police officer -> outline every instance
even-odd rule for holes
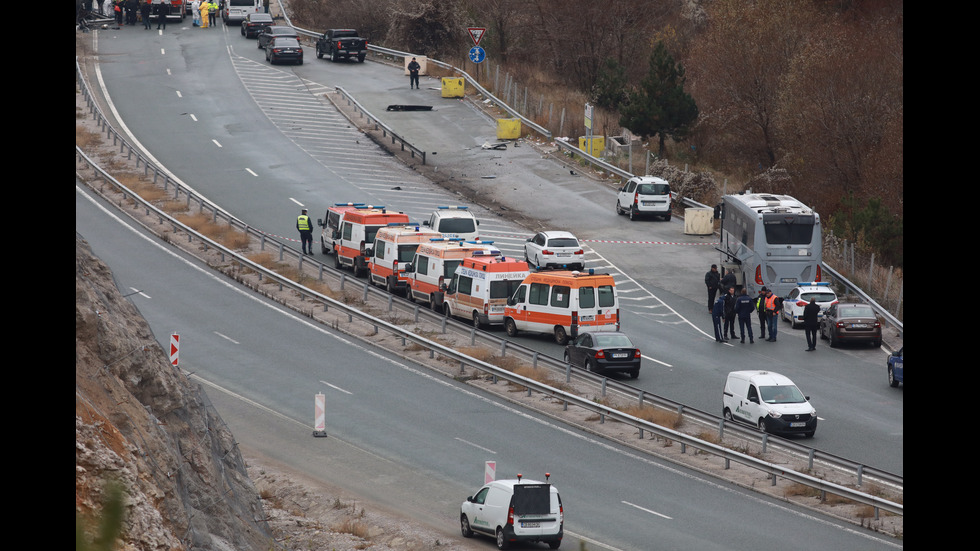
[[[712,320],[716,342],[727,342],[723,329],[723,322],[725,314],[725,301],[724,296],[719,296],[714,303],[712,311]]]
[[[312,244],[312,222],[308,214],[308,210],[303,208],[297,220],[296,227],[300,234],[303,252],[303,254],[313,255]]]
[[[740,328],[741,343],[745,343],[745,336],[747,331],[750,344],[754,343],[751,315],[755,308],[753,299],[747,294],[747,290],[743,287],[739,295],[736,300],[735,308],[738,319],[739,328]]]
[[[820,307],[816,302],[816,298],[812,296],[810,302],[805,306],[802,314],[804,329],[808,345],[807,351],[814,351],[816,346],[817,336],[817,331],[819,328],[819,319]]]
[[[712,264],[710,270],[705,274],[704,281],[707,289],[708,297],[708,311],[711,312],[720,283],[720,275],[716,264]]]

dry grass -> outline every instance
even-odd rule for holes
[[[366,540],[370,538],[370,533],[369,526],[360,520],[353,518],[349,518],[337,523],[336,523],[330,527],[332,531],[340,533],[347,533]]]
[[[76,146],[87,152],[95,149],[103,143],[104,141],[101,135],[87,130],[80,126],[76,126]],[[77,109],[76,110],[76,118],[81,118]]]
[[[632,405],[620,408],[623,413],[636,417],[660,426],[672,429],[676,429],[680,426],[682,419],[679,413],[651,406],[645,405],[640,406],[636,405]]]

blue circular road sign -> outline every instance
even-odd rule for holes
[[[485,51],[482,47],[476,46],[469,50],[469,58],[472,62],[476,63],[480,63],[484,60],[486,56]]]

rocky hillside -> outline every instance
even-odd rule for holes
[[[91,538],[103,506],[107,482],[118,481],[126,488],[124,533],[115,549],[138,550],[269,550],[274,545],[258,494],[249,478],[242,458],[232,437],[202,391],[170,363],[139,311],[117,291],[110,269],[92,254],[86,242],[76,237],[76,516]]]

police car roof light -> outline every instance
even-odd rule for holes
[[[803,282],[798,285],[802,286],[828,286],[831,284],[828,282]]]
[[[486,241],[474,240],[470,240],[465,242],[475,244],[492,244],[495,242],[491,240]]]

